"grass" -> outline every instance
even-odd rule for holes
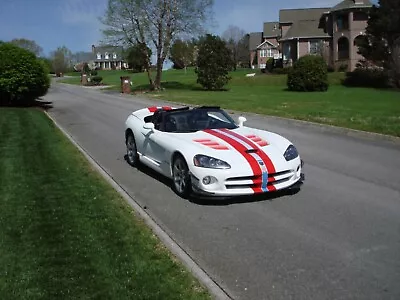
[[[210,299],[209,295],[190,274],[178,263],[117,193],[92,169],[84,158],[55,127],[51,121],[39,110],[29,109],[0,108],[0,294],[2,299],[171,299]]]
[[[251,70],[240,70],[231,73],[232,79],[227,87],[227,91],[215,92],[203,91],[196,81],[196,75],[192,68],[186,73],[182,70],[169,70],[163,72],[163,83],[164,91],[144,94],[149,97],[190,104],[206,104],[219,105],[225,109],[229,109],[303,120],[396,136],[400,136],[400,93],[392,90],[380,90],[369,88],[349,88],[341,85],[341,81],[344,77],[344,73],[329,73],[330,89],[326,92],[304,93],[286,91],[286,75],[266,75],[258,73],[253,77],[245,77],[246,73],[255,72]],[[146,74],[133,74],[126,71],[101,71],[101,75],[105,84],[114,85],[113,89],[119,90],[119,78],[122,74],[131,76],[136,92],[148,89],[148,83]],[[65,81],[69,83],[75,83],[72,81]]]

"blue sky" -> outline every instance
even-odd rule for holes
[[[108,0],[0,0],[0,40],[8,41],[14,38],[25,38],[35,40],[44,50],[45,55],[59,46],[65,45],[72,51],[90,51],[91,45],[97,43],[101,38],[99,16],[103,16]],[[337,4],[341,0],[283,0],[279,1],[273,0],[215,0],[214,9],[214,26],[209,26],[211,33],[220,34],[231,24],[238,26],[247,32],[262,31],[263,22],[278,20],[279,9],[286,8],[313,7],[329,7]]]

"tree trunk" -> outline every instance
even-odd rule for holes
[[[154,90],[154,82],[151,75],[151,68],[150,59],[147,50],[147,46],[144,44],[142,44],[142,49],[144,56],[146,59],[146,66],[145,66],[148,77],[150,88],[152,90]]]
[[[156,90],[160,90],[161,88],[162,69],[163,65],[163,61],[161,57],[158,57],[157,60],[156,66],[157,70],[156,71],[156,75],[154,85],[154,89]]]

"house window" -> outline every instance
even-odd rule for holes
[[[324,43],[320,40],[310,40],[309,43],[309,53],[313,55],[316,55],[321,53],[322,43]]]
[[[269,48],[268,50],[267,48],[267,57],[270,58],[274,57],[273,53],[273,49]]]
[[[99,53],[97,53],[97,59],[101,59],[101,54]]]
[[[345,59],[349,59],[349,40],[345,37],[341,37],[338,41],[338,59],[340,60]]]
[[[337,18],[337,29],[338,31],[347,30],[349,29],[349,23],[348,16],[346,15],[339,15]]]
[[[261,69],[265,69],[266,68],[266,64],[264,63],[265,64],[260,64],[259,67]]]
[[[283,49],[283,59],[285,60],[289,60],[291,57],[290,58],[291,54],[290,56],[291,52],[291,48],[289,43],[285,43],[283,47],[284,51]]]
[[[108,52],[105,52],[105,59],[109,59],[109,55]]]
[[[113,59],[116,59],[117,57],[117,55],[114,51],[113,55]]]
[[[368,19],[368,15],[366,13],[362,12],[353,12],[353,21],[367,21]]]
[[[266,50],[265,49],[261,49],[260,52],[260,57],[266,57]]]

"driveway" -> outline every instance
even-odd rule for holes
[[[62,84],[54,84],[45,99],[55,103],[50,113],[96,161],[100,163],[107,171],[156,221],[223,288],[235,299],[319,299],[400,299],[400,145],[380,139],[351,136],[327,128],[250,114],[244,114],[248,120],[246,125],[273,131],[285,136],[294,142],[305,162],[306,183],[296,195],[284,195],[237,201],[191,202],[177,197],[171,189],[168,182],[147,169],[138,170],[125,163],[124,122],[131,111],[147,106],[167,104],[136,97],[130,97]]]

